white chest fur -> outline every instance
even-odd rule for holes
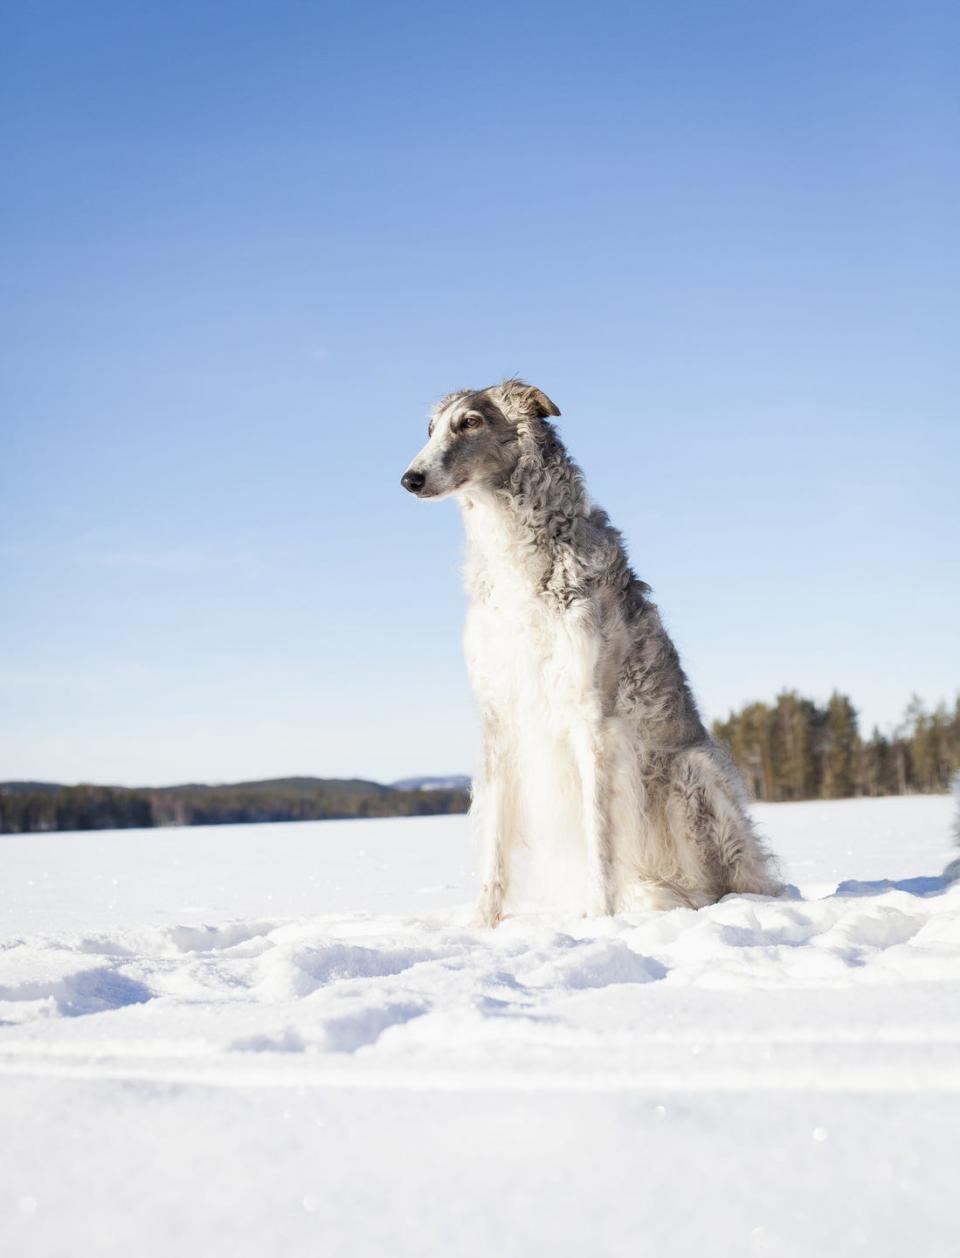
[[[479,500],[466,507],[464,513],[468,543],[466,574],[470,602],[465,635],[465,651],[472,682],[482,708],[562,730],[574,707],[589,701],[596,654],[576,614],[562,609],[542,592],[548,561],[543,552],[531,546],[527,534],[494,505]]]
[[[562,886],[581,885],[569,862],[579,871],[582,860],[581,784],[572,747],[573,728],[591,710],[597,644],[574,613],[561,609],[541,590],[547,561],[494,509],[481,504],[465,511],[468,545],[466,576],[470,600],[464,638],[465,653],[472,684],[485,722],[485,738],[497,740],[499,750],[508,758],[518,794],[519,828],[525,840],[524,861],[535,861],[520,879],[558,903]]]

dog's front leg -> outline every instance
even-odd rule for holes
[[[571,733],[571,744],[581,783],[582,810],[587,852],[587,915],[592,916],[611,915],[615,909],[615,884],[610,813],[611,769],[602,718],[578,720]]]
[[[475,925],[493,928],[502,919],[504,900],[508,890],[511,850],[516,837],[518,801],[515,758],[512,747],[507,745],[501,723],[487,718],[484,723],[483,771],[480,782],[475,785],[471,809],[479,843],[482,887],[474,918]]]

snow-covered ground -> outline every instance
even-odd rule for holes
[[[0,1118],[0,1252],[11,1255],[236,1258],[518,1255],[765,1255],[953,1258],[960,1248],[960,884],[948,888],[938,876],[950,856],[951,800],[937,797],[757,807],[757,817],[800,891],[779,901],[737,897],[707,909],[595,921],[530,914],[483,933],[467,927],[473,860],[463,817],[0,838]]]

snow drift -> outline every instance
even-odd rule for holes
[[[733,896],[710,908],[592,921],[540,913],[517,916],[490,933],[468,927],[472,856],[464,818],[19,837],[0,841],[6,898],[0,954],[0,1082],[5,1120],[0,1243],[9,1254],[74,1254],[79,1234],[96,1254],[423,1254],[632,1253],[945,1255],[954,1251],[955,1130],[960,1116],[960,886],[938,875],[950,853],[951,801],[942,797],[770,806],[756,810],[797,887],[781,900]]]

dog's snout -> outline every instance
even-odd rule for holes
[[[424,473],[417,471],[408,470],[401,478],[401,485],[407,490],[412,493],[419,493],[422,489],[426,479]]]

